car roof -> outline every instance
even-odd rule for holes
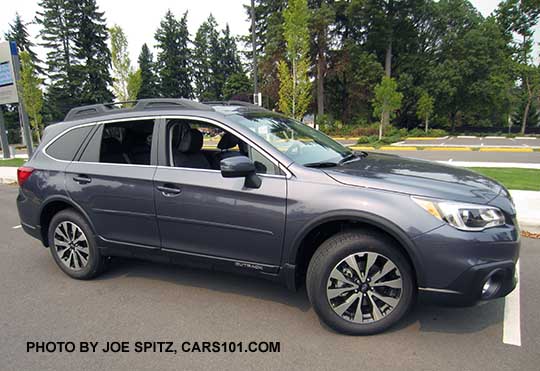
[[[65,117],[64,121],[48,125],[45,128],[43,142],[67,129],[78,126],[103,121],[143,118],[143,117],[156,116],[180,115],[198,117],[218,120],[223,118],[228,115],[236,113],[259,112],[272,112],[247,102],[235,101],[213,101],[200,103],[195,101],[181,98],[153,98],[151,99],[142,99],[134,101],[97,104],[82,106],[71,109]]]

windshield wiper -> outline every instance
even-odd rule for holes
[[[304,164],[304,166],[314,168],[320,168],[333,167],[338,166],[338,163],[332,162],[326,162],[322,161],[324,162],[316,162]]]
[[[345,164],[346,163],[358,160],[362,158],[367,157],[368,153],[366,152],[359,152],[357,153],[353,152],[351,153],[340,160],[338,164],[341,165]]]

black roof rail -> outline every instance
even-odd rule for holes
[[[166,109],[202,110],[207,111],[213,110],[206,105],[191,100],[180,98],[152,98],[150,99],[143,99],[131,101],[119,102],[114,102],[88,105],[74,108],[69,111],[64,120],[65,121],[94,117],[114,113],[136,112],[145,110]],[[130,105],[127,107],[118,107],[123,105]]]

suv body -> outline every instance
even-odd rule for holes
[[[515,286],[514,271],[519,252],[519,232],[512,200],[503,185],[471,171],[387,154],[365,153],[352,154],[330,139],[274,113],[240,103],[205,105],[184,100],[141,100],[131,109],[115,109],[103,104],[70,111],[64,122],[48,126],[35,154],[20,170],[20,190],[16,201],[23,229],[53,251],[53,257],[61,264],[55,241],[63,248],[62,220],[71,220],[85,235],[99,256],[127,256],[166,262],[192,264],[254,275],[281,282],[293,290],[306,280],[309,297],[322,319],[338,331],[356,334],[380,332],[403,316],[417,292],[446,303],[466,305],[507,295]],[[314,157],[315,150],[342,152],[344,161],[303,163],[294,159]],[[378,287],[369,285],[369,271],[380,278],[385,268],[395,267],[382,290],[389,299],[377,295]],[[200,149],[201,132],[209,138],[221,130],[222,134],[218,148]],[[90,278],[99,268],[78,276],[73,262],[59,266],[74,278]],[[235,138],[230,145],[223,144],[225,133]],[[284,130],[279,139],[269,136],[277,130]],[[74,236],[67,247],[78,250]],[[392,311],[401,297],[404,308]],[[192,165],[203,161],[210,164],[215,157],[217,165]],[[58,217],[67,211],[79,217]],[[307,138],[293,139],[305,131]],[[240,155],[230,147],[240,145]]]

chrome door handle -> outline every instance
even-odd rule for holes
[[[85,175],[74,176],[73,179],[74,181],[80,184],[86,184],[91,183],[92,179],[89,177]]]
[[[165,185],[161,186],[158,186],[156,187],[164,196],[169,197],[175,196],[180,194],[181,193],[181,189],[176,187]]]

